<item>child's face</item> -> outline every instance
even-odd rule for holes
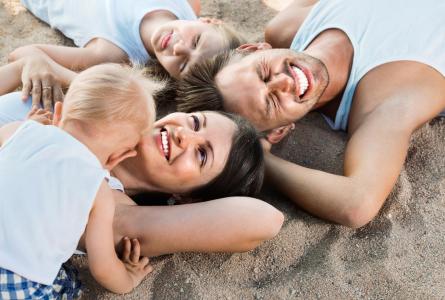
[[[160,63],[168,72],[173,78],[179,78],[195,63],[203,59],[213,56],[222,50],[227,47],[227,42],[221,33],[217,30],[213,24],[200,20],[194,21],[180,20],[176,20],[167,23],[156,30],[153,35],[151,41],[156,57]]]

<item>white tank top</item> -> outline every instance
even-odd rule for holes
[[[52,284],[62,264],[71,257],[86,226],[91,209],[100,185],[107,174],[96,157],[88,148],[66,132],[54,126],[45,126],[33,121],[26,121],[0,149],[0,235],[0,267],[14,272],[32,281],[47,285]]]
[[[144,46],[141,38],[139,29],[141,21],[146,14],[158,10],[165,10],[174,14],[179,20],[194,20],[197,18],[187,0],[62,0],[21,0],[22,4],[37,17],[48,24],[53,28],[60,30],[65,36],[72,39],[77,46],[83,47],[90,41],[95,38],[103,38],[113,43],[122,49],[128,56],[131,61],[136,64],[145,64],[150,57]]]
[[[334,121],[331,125],[336,130],[346,130],[353,96],[357,85],[361,78],[377,66],[394,61],[407,60],[421,62],[434,68],[443,75],[445,75],[445,1],[440,0],[321,0],[313,8],[299,29],[291,45],[291,49],[298,51],[303,51],[317,35],[326,30],[332,28],[340,29],[349,37],[354,49],[353,63],[350,76]]]

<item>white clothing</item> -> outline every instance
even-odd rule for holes
[[[54,126],[45,126],[33,121],[25,121],[0,149],[0,190],[3,194],[0,198],[0,267],[16,273],[32,281],[47,285],[52,284],[64,262],[72,256],[85,229],[92,206],[99,188],[107,173],[95,155],[83,144],[66,132]]]
[[[22,4],[38,18],[47,23],[53,28],[60,30],[65,36],[72,39],[77,46],[83,47],[94,38],[102,38],[111,42],[122,49],[128,56],[131,61],[136,64],[145,64],[150,57],[142,41],[140,34],[140,23],[146,14],[158,10],[165,10],[170,12],[176,16],[179,20],[194,20],[197,18],[187,0],[66,0],[21,0]]]
[[[320,0],[312,9],[295,36],[290,48],[299,51],[305,50],[311,42],[315,38],[323,31],[334,28],[342,30],[351,41],[354,51],[353,62],[350,75],[335,118],[335,122],[330,121],[333,129],[347,130],[349,113],[355,90],[359,81],[371,70],[382,64],[395,61],[407,60],[421,62],[434,68],[444,76],[445,74],[445,1],[439,0],[390,0]]]
[[[26,119],[26,115],[31,109],[32,102],[30,97],[25,103],[21,99],[21,92],[14,92],[1,96],[0,97],[0,127],[8,123],[16,121],[22,121]],[[124,187],[122,183],[116,178],[112,176],[108,175],[107,178],[108,184],[112,189],[117,190],[124,192]]]

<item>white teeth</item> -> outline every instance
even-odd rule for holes
[[[168,156],[169,152],[169,144],[168,140],[167,133],[166,131],[161,131],[161,140],[163,148],[163,151],[166,156]]]
[[[293,66],[292,68],[296,74],[297,75],[300,87],[299,92],[300,90],[300,96],[304,94],[308,88],[309,85],[308,80],[306,76],[302,70],[297,67]]]

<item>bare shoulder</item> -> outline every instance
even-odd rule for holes
[[[319,0],[295,0],[287,7],[280,12],[270,21],[268,23],[265,29],[265,41],[271,44],[275,48],[289,48],[294,37],[303,22],[312,8]]]
[[[410,126],[413,130],[436,116],[445,109],[445,79],[443,75],[433,68],[422,63],[411,61],[398,61],[381,65],[368,72],[360,81],[355,92],[349,120],[349,132],[353,131],[370,117],[380,116],[388,120],[393,120],[395,126]]]

